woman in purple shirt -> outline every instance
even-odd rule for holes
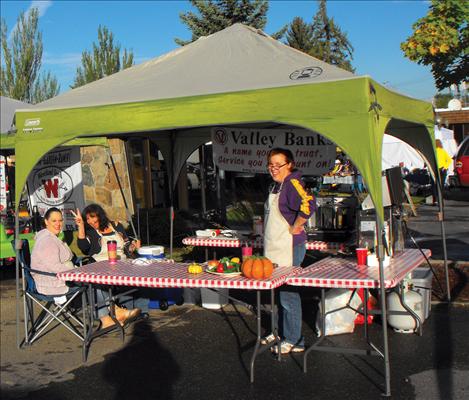
[[[290,150],[278,148],[273,148],[268,155],[268,164],[269,172],[274,182],[271,188],[268,199],[265,204],[264,255],[274,263],[284,266],[301,266],[306,250],[305,246],[306,236],[304,225],[316,208],[314,197],[307,193],[301,180],[301,173],[294,169],[294,159]],[[302,319],[301,298],[296,288],[280,288],[280,295],[281,334],[282,340],[279,346],[274,346],[272,350],[278,354],[279,348],[282,354],[304,351],[304,340],[301,333]],[[272,332],[261,341],[265,344],[270,343],[276,339]]]

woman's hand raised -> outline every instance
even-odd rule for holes
[[[78,227],[78,238],[83,239],[85,238],[85,226],[84,221],[81,214],[80,210],[77,208],[75,213],[72,209],[71,212],[74,217],[75,222]]]

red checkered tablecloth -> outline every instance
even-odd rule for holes
[[[197,246],[214,247],[239,248],[246,246],[256,248],[263,248],[263,240],[261,237],[254,240],[245,240],[237,238],[226,238],[222,237],[210,238],[205,238],[194,236],[182,239],[182,243],[185,245]],[[341,250],[343,251],[347,248],[345,243],[317,241],[308,241],[306,244],[306,250],[318,250],[322,251],[333,250]]]
[[[354,259],[346,259],[340,258],[328,257],[301,270],[294,275],[287,278],[286,284],[296,286],[320,287],[325,288],[379,288],[379,267],[358,266]],[[384,280],[385,288],[390,288],[394,287],[408,274],[424,262],[425,258],[418,249],[407,249],[392,258],[389,266],[384,268]],[[431,251],[427,249],[424,250],[426,257],[430,257]]]
[[[247,289],[262,290],[272,289],[282,285],[288,276],[300,269],[296,267],[276,267],[271,278],[264,280],[258,280],[248,279],[242,276],[221,276],[204,272],[200,274],[188,274],[187,269],[189,264],[183,263],[156,262],[148,265],[134,265],[129,259],[112,265],[105,261],[98,262],[57,274],[58,278],[64,281],[82,282],[107,285],[130,286],[161,288],[165,287],[170,288],[176,287],[181,288],[196,288],[200,287],[211,288]]]

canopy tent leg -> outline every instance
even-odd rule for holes
[[[119,177],[117,171],[112,155],[111,151],[108,147],[108,154],[110,158],[113,169],[119,188],[124,204],[126,211],[127,217],[132,228],[133,233],[134,237],[138,237],[138,239],[141,239],[137,234],[132,218],[125,196]]]
[[[384,250],[383,243],[384,227],[379,218],[377,213],[376,219],[377,249],[377,253],[379,264],[379,284],[380,288],[382,325],[383,343],[384,368],[385,382],[385,391],[383,395],[388,397],[391,396],[390,375],[390,367],[389,350],[387,326],[387,317],[386,296],[384,280],[384,266],[383,262],[384,258]]]
[[[19,218],[18,214],[19,206],[16,211],[15,220],[15,240],[14,238],[16,256],[15,263],[16,296],[16,336],[17,348],[20,349],[21,345],[20,334],[19,329],[20,323],[20,319],[19,315],[20,311],[20,304],[19,273],[19,251],[18,247],[19,229]]]
[[[174,258],[173,257],[173,242],[174,220],[174,189],[175,179],[173,179],[174,157],[174,152],[175,132],[171,130],[170,141],[170,159],[168,163],[169,166],[168,171],[169,186],[170,208],[169,216],[170,220],[170,259]]]
[[[203,145],[199,147],[199,151],[200,179],[201,201],[202,213],[204,218],[207,210],[206,203],[206,180],[205,159],[205,152],[204,145]]]
[[[444,208],[442,190],[441,180],[438,181],[440,182],[436,183],[438,195],[438,200],[439,208],[438,219],[440,222],[441,233],[442,239],[444,258],[445,277],[446,281],[447,301],[451,303],[451,298],[449,278],[449,274],[447,260],[446,231],[445,233],[444,218]]]

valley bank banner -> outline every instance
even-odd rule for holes
[[[211,129],[214,162],[221,170],[254,173],[267,173],[267,154],[273,148],[285,148],[290,150],[294,157],[296,168],[302,171],[303,175],[322,175],[332,170],[335,164],[336,154],[336,145],[318,133],[303,129],[256,129],[221,127],[216,127]]]

